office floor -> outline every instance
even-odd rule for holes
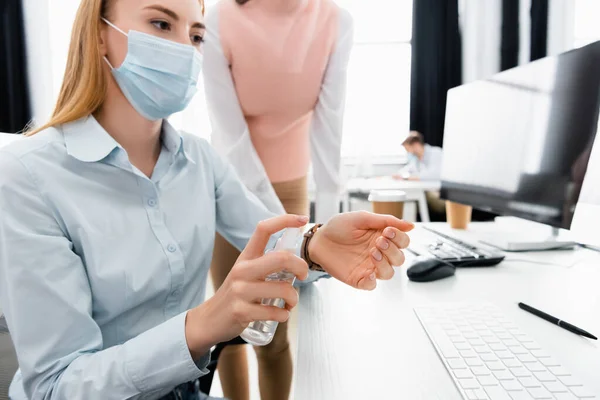
[[[255,353],[251,346],[246,346],[248,355],[249,365],[250,391],[250,400],[260,400],[260,395],[258,383],[258,366]],[[295,366],[297,335],[297,312],[294,310],[291,315],[289,326],[288,330],[289,330],[292,355]],[[214,379],[210,395],[218,397],[223,395],[220,379],[217,372]],[[214,294],[212,283],[209,278],[207,285],[207,299]],[[292,385],[292,390],[290,398],[293,398],[294,389]]]

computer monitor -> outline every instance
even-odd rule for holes
[[[460,86],[449,91],[446,115],[441,197],[498,214],[520,217],[555,227],[569,229],[582,186],[597,129],[600,104],[600,41],[557,56],[549,57],[496,74],[490,78]],[[527,248],[498,245],[506,250],[523,250],[556,247],[557,243],[551,240],[546,244],[532,245]]]
[[[598,233],[598,221],[600,221],[600,133],[597,133],[594,146],[593,146],[581,192],[572,223],[571,229],[578,242],[600,250],[600,236]],[[597,131],[600,132],[600,120]]]

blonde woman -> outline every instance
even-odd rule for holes
[[[316,220],[326,220],[339,212],[340,160],[347,68],[353,41],[353,23],[349,13],[337,6],[334,0],[221,0],[207,17],[206,61],[204,71],[207,100],[213,129],[212,142],[218,152],[229,160],[248,189],[253,193],[274,213],[308,214],[309,210],[308,189],[308,169],[312,161],[316,187]],[[261,396],[263,400],[288,399],[292,379],[292,360],[287,333],[287,324],[281,324],[272,342],[268,346],[256,348]],[[235,400],[247,400],[249,396],[246,354],[244,347],[230,346],[221,353],[219,371],[225,394]],[[216,289],[222,284],[240,253],[221,236],[217,235],[211,272]]]
[[[288,283],[264,282],[268,274],[285,268],[304,281],[309,275],[306,261],[290,253],[265,252],[284,228],[305,226],[307,217],[286,215],[274,218],[238,179],[234,171],[202,139],[175,131],[164,118],[185,108],[194,93],[202,62],[203,12],[199,0],[82,0],[75,21],[64,80],[52,120],[27,138],[0,149],[0,299],[15,346],[20,368],[11,384],[10,395],[12,400],[133,399],[203,399],[194,382],[205,373],[212,346],[237,336],[253,320],[285,321],[298,300],[296,291]],[[376,287],[376,278],[389,279],[394,273],[392,265],[401,265],[411,225],[390,217],[359,213],[336,216],[298,247],[311,265],[319,264],[332,276],[356,288],[368,290]],[[207,274],[212,255],[215,229],[243,252],[224,283],[211,299],[204,301]],[[261,297],[286,299],[287,310],[259,305]],[[320,275],[311,271],[309,281]]]

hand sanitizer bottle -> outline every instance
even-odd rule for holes
[[[278,325],[277,321],[256,321],[249,324],[249,326],[244,330],[240,336],[248,343],[255,346],[264,346],[270,343],[273,338]],[[299,245],[302,232],[301,228],[288,228],[277,242],[274,251],[284,251],[295,252],[298,245]],[[265,281],[282,281],[291,283],[292,285],[295,281],[295,275],[284,270],[268,275]],[[275,299],[262,299],[261,305],[272,306],[283,308],[286,302],[280,298]]]

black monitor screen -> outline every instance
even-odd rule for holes
[[[444,157],[442,177],[442,197],[488,211],[525,218],[557,227],[569,228],[581,189],[598,124],[600,97],[600,41],[554,57],[549,57],[495,75],[488,79],[468,84],[449,90],[444,137]]]

